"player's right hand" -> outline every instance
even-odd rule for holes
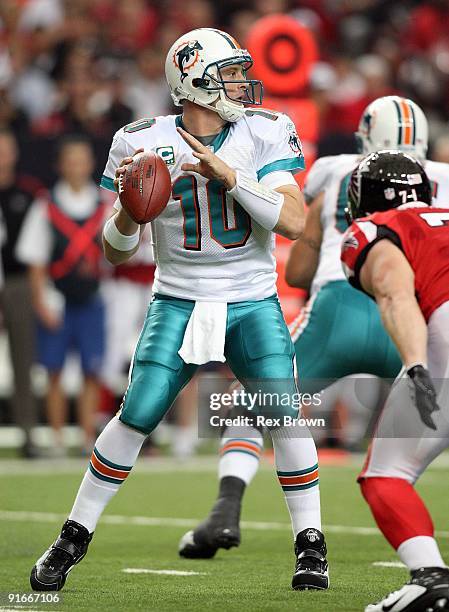
[[[188,145],[193,149],[192,155],[200,161],[196,164],[185,163],[181,165],[181,170],[188,172],[195,172],[209,179],[215,179],[222,183],[228,190],[234,187],[236,182],[236,172],[220,158],[213,153],[210,148],[204,145],[200,142],[191,134],[179,127],[178,126],[177,131]]]
[[[423,423],[431,429],[436,430],[437,428],[432,418],[431,414],[436,411],[441,410],[437,403],[437,394],[433,382],[427,369],[422,365],[418,364],[408,369],[407,374],[412,381],[415,389],[415,403]]]
[[[133,156],[130,156],[123,158],[116,169],[114,183],[115,189],[118,194],[119,188],[118,183],[120,175],[124,173],[126,169],[126,166],[132,162],[134,156],[144,151],[144,148],[139,148],[134,152]]]

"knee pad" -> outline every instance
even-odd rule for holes
[[[173,378],[177,375],[174,371],[164,366],[149,364],[134,364],[131,380],[125,393],[120,409],[119,418],[125,424],[147,435],[152,432],[169,409],[177,394],[172,388],[176,386]]]

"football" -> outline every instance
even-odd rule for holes
[[[160,156],[152,152],[142,152],[135,156],[132,162],[126,166],[126,170],[119,180],[119,196],[121,204],[132,219],[139,224],[144,224],[152,221],[163,211],[169,199],[171,191],[171,177],[166,165]]]

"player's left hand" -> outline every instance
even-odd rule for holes
[[[120,176],[126,172],[126,166],[133,161],[133,157],[145,150],[142,148],[138,148],[133,155],[123,158],[116,169],[115,173],[114,184],[115,189],[119,194],[119,182]]]
[[[200,174],[206,178],[211,179],[215,179],[223,183],[226,189],[231,189],[235,186],[236,178],[235,171],[216,155],[207,147],[200,142],[193,136],[178,126],[177,130],[186,143],[193,149],[193,155],[200,161],[196,164],[183,163],[181,167],[182,171],[194,172]]]
[[[408,369],[407,374],[412,381],[415,388],[415,402],[421,419],[426,426],[434,430],[437,429],[431,415],[435,411],[441,410],[437,403],[437,394],[433,382],[427,369],[422,365],[418,364]]]

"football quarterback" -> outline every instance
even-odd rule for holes
[[[31,586],[37,590],[60,590],[73,566],[83,558],[102,511],[131,471],[145,438],[153,431],[199,366],[210,361],[226,361],[249,391],[264,389],[291,397],[297,392],[294,374],[294,348],[277,298],[275,262],[273,254],[275,232],[295,240],[304,228],[303,196],[292,174],[304,168],[301,146],[294,126],[288,116],[258,108],[262,101],[262,83],[246,77],[252,62],[251,55],[226,33],[209,27],[189,32],[178,39],[168,51],[165,67],[167,81],[174,103],[182,107],[182,115],[141,119],[118,130],[113,140],[101,185],[112,191],[133,155],[142,149],[155,152],[163,158],[171,175],[172,193],[165,210],[150,224],[156,267],[152,301],[135,351],[128,384],[119,415],[113,418],[98,438],[89,465],[68,520],[55,544],[38,560],[31,573]],[[300,434],[281,424],[270,429],[276,453],[276,468],[292,520],[296,558],[296,568],[292,584],[294,589],[328,588],[326,547],[321,529],[318,478],[313,481],[313,495],[305,494],[296,484],[305,472],[317,473],[317,452],[309,430],[302,426]],[[117,200],[115,214],[107,221],[103,233],[105,255],[112,264],[124,263],[137,251],[142,233]],[[296,417],[299,409],[291,403],[276,406],[276,417]],[[224,483],[230,497],[240,494],[241,481],[232,477]]]

